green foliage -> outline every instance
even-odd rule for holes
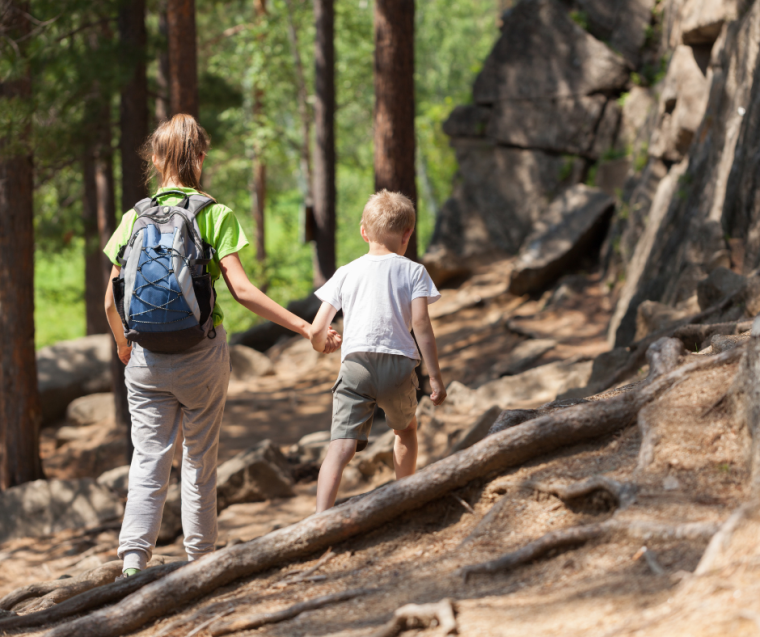
[[[588,21],[588,17],[585,11],[578,10],[573,10],[569,12],[569,16],[573,22],[574,22],[581,28],[588,31],[589,26]]]
[[[563,155],[562,160],[562,164],[560,168],[559,177],[559,181],[563,182],[568,179],[569,179],[572,174],[574,168],[576,157],[572,155]]]
[[[596,178],[599,166],[599,162],[595,162],[588,170],[587,177],[584,183],[588,186],[593,187],[596,185]]]
[[[306,177],[300,173],[301,125],[298,109],[296,70],[288,28],[291,19],[297,32],[308,94],[314,93],[314,31],[312,3],[302,0],[291,0],[292,16],[284,0],[267,0],[268,15],[256,17],[251,0],[196,0],[201,121],[213,140],[203,173],[203,188],[235,211],[249,239],[253,239],[251,186],[253,157],[260,157],[267,166],[266,234],[268,261],[262,268],[248,247],[239,256],[254,283],[268,283],[268,293],[282,304],[311,291],[312,247],[301,242],[300,218]],[[33,37],[32,71],[35,78],[34,115],[34,145],[36,169],[35,222],[37,245],[37,346],[84,334],[84,324],[81,204],[83,196],[80,159],[92,115],[85,107],[97,87],[112,98],[113,146],[118,149],[118,94],[138,54],[121,49],[116,34],[117,0],[32,0],[31,11],[38,20],[54,20]],[[456,104],[471,102],[471,86],[498,34],[493,0],[428,0],[416,6],[416,123],[419,206],[418,235],[422,252],[432,235],[437,210],[449,196],[457,161],[440,126]],[[336,0],[337,184],[337,259],[340,266],[367,251],[357,226],[366,200],[374,189],[373,160],[373,6],[369,0]],[[151,95],[159,94],[157,57],[167,44],[158,29],[157,2],[148,2],[148,76]],[[217,287],[228,331],[244,330],[258,319],[233,301],[222,281]],[[49,279],[63,285],[61,296],[50,293]],[[263,108],[254,114],[254,93],[261,95]],[[50,316],[57,317],[55,330],[46,324]],[[115,178],[119,184],[117,152]]]

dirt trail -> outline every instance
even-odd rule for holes
[[[753,562],[701,578],[692,575],[706,548],[706,539],[681,539],[621,533],[547,556],[508,572],[462,578],[459,569],[521,547],[550,531],[615,519],[680,524],[692,522],[722,523],[746,496],[748,435],[723,408],[711,409],[731,386],[737,364],[695,373],[640,412],[657,444],[644,462],[640,429],[636,425],[595,443],[571,447],[473,484],[334,549],[335,556],[318,569],[310,581],[285,585],[288,575],[315,565],[320,555],[233,583],[133,634],[149,637],[183,636],[224,610],[234,610],[234,617],[281,609],[316,596],[370,586],[374,592],[257,629],[256,635],[300,635],[369,636],[402,605],[454,599],[460,635],[494,635],[755,634],[760,621]],[[606,287],[592,278],[573,281],[541,299],[514,298],[503,290],[510,263],[502,262],[485,269],[458,289],[446,289],[434,315],[445,379],[475,386],[499,376],[493,369],[527,337],[554,339],[558,344],[528,366],[535,367],[558,360],[591,358],[607,349],[605,330],[611,307]],[[318,356],[297,344],[282,348],[275,360],[278,375],[231,384],[222,437],[222,459],[268,437],[286,449],[304,434],[329,428],[331,403],[329,390],[339,369],[339,358]],[[117,529],[103,529],[98,533],[69,532],[38,540],[19,540],[0,547],[0,594],[24,584],[77,573],[116,557]],[[299,482],[294,499],[234,505],[219,514],[220,545],[254,538],[307,517],[313,512],[315,482]],[[420,465],[437,460],[483,410],[446,407],[427,411],[422,417]],[[623,511],[601,491],[568,503],[537,490],[535,483],[571,483],[597,475],[638,486],[635,502]],[[340,497],[368,491],[393,477],[390,469],[383,468],[368,479],[347,479]],[[157,549],[157,554],[184,558],[180,540]],[[708,607],[694,601],[708,595]],[[375,435],[387,430],[380,422]]]

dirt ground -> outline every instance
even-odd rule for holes
[[[694,374],[641,411],[638,424],[590,444],[575,446],[491,476],[332,549],[335,555],[316,571],[313,580],[287,585],[286,576],[317,564],[319,554],[229,585],[133,633],[144,637],[207,636],[205,629],[191,632],[211,618],[231,611],[235,617],[282,609],[309,598],[345,590],[370,589],[358,597],[239,635],[369,637],[404,604],[436,602],[449,597],[455,605],[460,635],[528,636],[577,635],[607,637],[619,635],[756,635],[760,629],[758,521],[749,520],[737,535],[738,548],[714,572],[694,576],[708,540],[618,533],[558,552],[513,570],[463,579],[459,569],[519,548],[550,531],[611,519],[680,525],[695,522],[721,524],[747,496],[747,431],[721,401],[736,375],[736,364]],[[458,289],[444,289],[442,302],[431,307],[445,380],[471,384],[489,379],[493,367],[526,337],[555,339],[559,344],[531,366],[574,357],[591,358],[608,349],[605,332],[611,308],[607,287],[590,276],[576,293],[577,279],[558,297],[516,298],[504,292],[509,261],[489,266]],[[339,366],[339,359],[283,347],[275,361],[278,375],[231,383],[221,440],[223,460],[267,437],[286,449],[305,434],[330,428],[331,388]],[[116,557],[117,527],[10,542],[0,547],[0,594],[29,583],[81,572]],[[219,545],[249,540],[307,517],[314,509],[315,481],[298,483],[296,498],[231,506],[219,515]],[[624,509],[599,490],[569,504],[537,490],[536,482],[569,484],[599,474],[638,487],[634,503]],[[454,414],[439,407],[421,419],[421,464],[434,460],[479,414]],[[393,477],[389,468],[364,481],[348,481],[341,498],[373,489]],[[180,540],[157,549],[157,554],[184,558]],[[431,628],[407,631],[404,635],[440,635]],[[642,454],[642,430],[646,432],[650,454]],[[645,546],[655,565],[642,557]]]

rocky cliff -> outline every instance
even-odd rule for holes
[[[698,311],[697,285],[719,267],[747,275],[760,265],[760,203],[755,194],[759,174],[753,165],[760,134],[760,106],[755,87],[759,75],[760,1],[747,0],[522,0],[502,16],[501,34],[473,86],[473,104],[456,107],[444,125],[460,164],[452,196],[442,208],[425,262],[442,279],[494,254],[519,255],[512,277],[512,291],[520,294],[545,288],[582,256],[598,258],[616,304],[608,332],[611,345],[629,345],[635,338],[637,313],[643,302],[664,304],[677,312]],[[614,213],[600,201],[590,205],[600,190],[614,199]],[[580,225],[585,231],[565,232]]]

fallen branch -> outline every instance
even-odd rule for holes
[[[281,588],[308,580],[312,574],[318,570],[325,564],[337,555],[329,549],[319,560],[315,565],[305,571],[292,573],[291,573],[274,586],[278,588]]]
[[[286,621],[304,612],[355,598],[373,592],[371,589],[353,589],[310,599],[278,611],[261,613],[248,617],[222,621],[212,625],[208,630],[214,637],[240,631],[256,629],[264,625]]]
[[[458,496],[454,494],[451,494],[452,498],[456,500],[462,507],[466,509],[467,512],[474,515],[475,512],[472,506],[463,499]]]
[[[371,530],[407,512],[416,510],[430,502],[487,475],[521,465],[535,457],[613,433],[632,424],[640,409],[695,371],[704,370],[734,362],[740,355],[739,350],[729,350],[713,357],[697,359],[632,391],[607,400],[584,403],[563,409],[491,436],[469,448],[441,460],[406,478],[387,484],[369,494],[248,542],[226,548],[191,563],[174,573],[137,591],[117,604],[49,630],[45,637],[116,637],[134,630],[180,604],[186,603],[235,580],[314,553]]]
[[[654,538],[671,540],[676,539],[710,539],[717,529],[717,525],[713,523],[687,523],[675,526],[646,521],[610,519],[602,523],[573,527],[550,532],[528,544],[499,558],[474,565],[465,566],[459,570],[465,581],[473,574],[487,574],[511,570],[542,557],[551,551],[584,544],[592,540],[611,536],[616,532],[623,532],[633,537],[648,539]]]
[[[451,599],[446,598],[437,603],[421,605],[411,604],[406,605],[396,610],[392,619],[386,624],[375,632],[371,633],[370,637],[395,637],[405,630],[415,628],[425,628],[436,624],[440,627],[439,634],[444,635],[457,634],[458,628]]]
[[[555,483],[533,483],[529,485],[537,491],[554,495],[565,503],[573,501],[597,491],[604,491],[614,498],[617,508],[624,509],[635,501],[636,486],[628,483],[621,483],[605,476],[596,475],[584,480],[567,485],[563,485]]]
[[[79,594],[48,609],[17,617],[0,618],[0,632],[22,628],[29,628],[57,622],[72,616],[77,615],[108,604],[117,602],[144,586],[176,570],[186,562],[174,562],[168,564],[151,567],[137,575],[128,578],[120,579]]]

